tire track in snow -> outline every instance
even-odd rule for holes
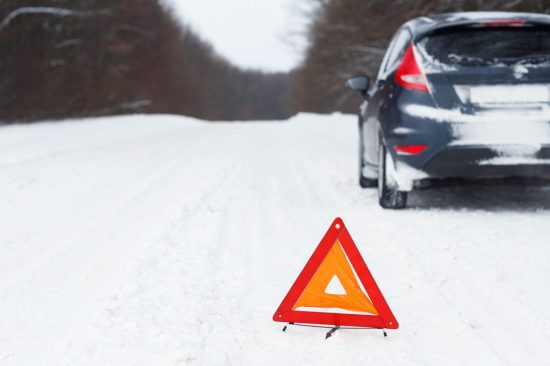
[[[189,189],[200,194],[179,210],[180,214],[164,237],[151,249],[155,251],[142,262],[136,262],[127,286],[121,291],[122,295],[113,299],[106,306],[108,315],[98,314],[99,328],[104,337],[124,349],[129,345],[119,340],[132,340],[142,346],[143,350],[139,357],[131,361],[120,354],[110,355],[103,355],[107,361],[95,360],[101,362],[112,362],[112,358],[122,357],[119,361],[124,364],[152,356],[162,359],[168,364],[187,364],[192,361],[197,350],[203,350],[204,344],[196,343],[206,338],[212,327],[209,320],[215,313],[204,311],[205,303],[209,302],[213,292],[207,280],[217,273],[217,266],[204,264],[215,261],[216,256],[223,252],[220,248],[222,241],[217,228],[223,228],[223,222],[226,218],[227,207],[231,202],[231,191],[234,187],[231,182],[238,181],[241,169],[238,163],[228,162],[223,170],[205,180],[200,191]],[[68,365],[72,360],[82,361],[82,349],[72,351],[66,359]],[[97,344],[86,346],[91,350],[87,351],[93,357],[94,349],[102,349],[102,341],[96,340]],[[205,178],[202,173],[209,164],[202,167],[194,172],[198,179]],[[154,283],[162,283],[164,287],[169,289],[169,293],[159,291]],[[145,328],[153,331],[150,336],[139,332]],[[203,230],[206,222],[215,231]],[[163,314],[170,314],[171,319],[167,319]],[[122,304],[131,304],[126,309]]]
[[[143,211],[138,209],[139,205],[148,201],[142,198],[147,196],[148,192],[155,194],[159,187],[158,183],[167,178],[168,173],[176,178],[181,175],[174,169],[178,165],[182,166],[182,161],[171,159],[170,156],[177,157],[182,155],[181,147],[174,149],[173,147],[167,150],[171,154],[163,154],[150,161],[160,162],[154,170],[155,174],[145,174],[141,171],[141,178],[130,184],[123,184],[118,187],[109,187],[109,191],[113,193],[121,193],[125,188],[126,192],[122,196],[121,205],[117,208],[115,202],[114,208],[106,215],[101,205],[97,206],[102,217],[98,221],[90,223],[86,223],[88,229],[75,234],[73,232],[73,237],[72,241],[63,241],[63,246],[58,245],[59,250],[55,251],[50,250],[48,261],[44,262],[43,259],[36,263],[41,265],[40,269],[33,268],[32,273],[33,279],[25,282],[20,281],[14,282],[13,275],[10,280],[14,296],[4,298],[5,304],[1,307],[5,308],[23,296],[28,297],[25,293],[24,287],[28,285],[34,288],[40,288],[38,282],[43,283],[50,288],[54,285],[59,289],[63,288],[73,294],[78,291],[68,289],[67,285],[73,286],[68,281],[72,281],[73,284],[79,281],[75,278],[67,279],[62,279],[63,274],[50,271],[45,273],[53,274],[53,283],[42,277],[37,278],[37,271],[46,271],[47,268],[53,268],[53,263],[62,264],[64,269],[71,274],[72,261],[76,265],[82,266],[88,259],[83,261],[76,256],[85,257],[88,250],[92,251],[87,255],[90,260],[90,264],[95,265],[99,264],[110,272],[117,267],[112,265],[121,260],[112,255],[116,252],[107,247],[95,248],[92,242],[88,239],[84,239],[88,234],[106,244],[113,240],[105,235],[111,235],[106,229],[109,225],[115,229],[109,222],[115,216],[123,212],[132,213],[133,216],[140,215],[142,216],[154,213],[154,211]],[[44,301],[38,308],[33,304],[33,311],[39,315],[49,311],[40,311],[54,302],[60,296],[66,296],[58,293],[49,293],[44,296]],[[29,341],[29,339],[21,338],[10,342],[11,345],[4,342],[3,349],[12,349],[11,353],[16,352],[18,348],[17,344],[21,341]],[[15,319],[9,319],[5,318],[3,322],[7,329]],[[199,161],[185,164],[192,169],[201,164]],[[83,276],[89,276],[85,273],[77,275],[80,280],[80,286],[85,282]],[[41,290],[30,295],[38,299],[42,291]],[[97,261],[98,254],[98,248],[101,252],[101,262]],[[77,242],[78,238],[83,238],[86,245]],[[83,269],[97,271],[97,269],[92,267],[86,267]],[[25,327],[14,333],[23,334]],[[21,319],[22,325],[26,325],[26,319]],[[150,210],[156,206],[149,204],[148,209]],[[174,187],[170,187],[167,193],[172,192]],[[20,277],[24,272],[16,272]],[[87,202],[86,207],[94,206]],[[70,304],[59,304],[62,306],[70,306]],[[68,282],[62,285],[59,281]],[[23,301],[16,301],[20,304],[24,303]],[[69,262],[62,258],[71,259]],[[158,202],[157,205],[162,205],[162,202]],[[31,321],[36,323],[36,318]],[[17,288],[13,287],[17,282]],[[136,200],[139,196],[141,200]],[[102,273],[103,277],[107,273]],[[54,313],[58,311],[52,309]],[[29,305],[32,304],[25,300]],[[80,244],[75,246],[71,244]],[[96,275],[91,272],[90,275]],[[53,349],[52,352],[58,352]]]
[[[172,161],[171,157],[176,156],[176,152],[164,149],[162,154],[155,154],[142,162],[150,161],[151,163],[161,161],[161,165],[156,167],[157,171],[156,175],[145,175],[143,170],[139,170],[133,175],[115,185],[103,182],[100,190],[98,186],[92,188],[85,194],[64,202],[60,202],[58,207],[48,211],[48,216],[44,216],[34,220],[29,220],[29,227],[48,228],[37,233],[27,231],[22,233],[18,236],[5,239],[20,243],[17,250],[8,257],[2,258],[0,276],[6,276],[6,273],[13,270],[13,266],[18,266],[17,276],[25,276],[29,273],[36,271],[36,263],[26,260],[25,265],[29,270],[20,267],[22,258],[32,258],[31,254],[38,246],[47,245],[50,252],[55,255],[56,249],[61,250],[98,229],[104,223],[110,220],[133,201],[140,197],[165,175],[169,173],[177,164]],[[60,231],[59,226],[45,225],[51,221],[51,217],[63,217],[62,212],[76,211],[74,208],[79,206],[86,207],[86,211],[81,211],[66,220],[66,224],[74,227],[70,234],[61,233],[63,237],[59,237]],[[98,201],[98,197],[112,197],[118,195],[116,203],[110,203],[109,210],[106,214],[104,202]],[[18,278],[10,277],[11,286],[17,284]]]

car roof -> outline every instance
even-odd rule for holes
[[[534,23],[548,25],[550,26],[550,15],[535,13],[509,12],[459,12],[455,13],[447,13],[420,17],[413,19],[402,25],[411,31],[417,40],[426,34],[438,29],[453,26],[476,24],[482,22],[513,20],[521,20],[527,23]]]

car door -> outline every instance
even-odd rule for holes
[[[363,140],[365,144],[365,154],[364,158],[367,165],[374,167],[378,165],[378,154],[380,123],[379,117],[380,111],[388,103],[391,98],[391,92],[393,80],[388,77],[397,67],[412,39],[412,35],[408,28],[402,28],[397,31],[390,44],[383,59],[377,78],[370,89],[368,102],[363,104],[361,108],[361,113],[363,117]]]

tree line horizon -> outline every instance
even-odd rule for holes
[[[136,113],[163,113],[184,115],[209,120],[282,120],[300,112],[326,113],[341,112],[354,113],[360,99],[344,87],[346,77],[359,73],[374,75],[389,40],[400,24],[417,16],[448,12],[488,10],[550,12],[550,0],[518,0],[513,2],[501,0],[302,0],[315,6],[309,16],[309,25],[306,33],[308,44],[302,64],[288,73],[274,73],[238,68],[217,53],[212,46],[174,16],[170,9],[157,0],[9,0],[0,2],[0,123],[27,123],[36,121]]]

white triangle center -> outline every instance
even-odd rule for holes
[[[347,293],[337,275],[334,275],[333,277],[327,286],[325,290],[326,295],[327,294],[338,295],[347,295]]]

